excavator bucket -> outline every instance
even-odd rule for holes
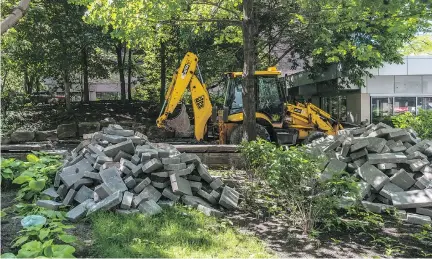
[[[183,103],[181,106],[181,108],[180,112],[175,118],[167,120],[166,121],[166,126],[170,129],[179,132],[187,132],[190,128],[191,125],[190,124],[189,115],[187,114],[186,107]]]

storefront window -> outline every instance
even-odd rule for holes
[[[394,97],[394,105],[393,114],[396,115],[401,113],[410,112],[414,114],[416,113],[416,97]]]
[[[335,96],[333,97],[322,97],[321,100],[321,107],[324,111],[328,112],[331,116],[337,120],[344,121],[346,121],[347,117],[346,100],[346,96]]]
[[[393,99],[391,96],[390,98],[386,97],[375,97],[371,99],[372,113],[372,122],[375,122],[374,123],[388,119],[390,119],[391,114],[392,116],[393,108],[392,110],[393,104]]]
[[[417,113],[419,109],[428,110],[432,110],[432,97],[418,97],[417,100]]]

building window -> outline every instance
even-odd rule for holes
[[[410,112],[414,114],[416,113],[416,97],[394,97],[394,103],[393,110],[393,114],[396,115],[401,113]]]
[[[120,98],[120,93],[116,92],[96,92],[96,96],[97,100],[119,100]]]
[[[393,98],[391,97],[373,97],[371,101],[372,111],[372,122],[374,123],[382,121],[389,119],[392,114],[393,110],[392,108],[393,106]]]
[[[432,97],[418,97],[417,100],[417,113],[419,109],[428,110],[432,110]]]
[[[334,119],[342,121],[346,121],[347,119],[347,103],[346,96],[334,96],[332,97],[322,97],[321,100],[321,108],[332,116]]]

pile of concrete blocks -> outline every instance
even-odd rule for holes
[[[418,224],[430,224],[432,215],[432,140],[420,140],[413,131],[391,127],[383,123],[379,123],[357,128],[340,130],[336,136],[330,136],[316,140],[310,144],[315,155],[324,156],[326,162],[320,178],[329,179],[336,173],[345,171],[359,178],[360,197],[365,208],[376,213],[381,213],[391,208],[395,208],[400,216],[409,223]],[[350,204],[343,201],[345,205]]]
[[[122,214],[139,213],[153,215],[161,212],[164,206],[172,206],[177,202],[192,206],[209,216],[222,216],[224,210],[237,208],[239,200],[239,193],[234,189],[224,184],[222,180],[209,174],[208,169],[195,154],[180,153],[172,145],[161,143],[150,143],[145,135],[131,130],[127,130],[116,124],[111,124],[99,132],[84,135],[85,140],[76,147],[66,159],[62,168],[56,175],[53,186],[42,193],[51,199],[37,201],[37,205],[50,209],[56,210],[61,206],[71,206],[71,210],[65,215],[70,221],[76,221],[99,210],[114,210]]]

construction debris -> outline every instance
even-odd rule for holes
[[[99,132],[88,134],[87,138],[76,147],[66,159],[62,168],[57,174],[53,186],[42,193],[53,200],[38,200],[37,205],[56,210],[63,205],[72,207],[70,211],[66,214],[66,218],[74,222],[98,210],[112,210],[124,214],[141,213],[149,215],[160,213],[164,207],[171,207],[176,202],[182,202],[187,205],[193,206],[206,215],[219,217],[223,215],[223,211],[237,208],[239,200],[239,192],[225,185],[220,178],[215,178],[209,174],[206,165],[202,164],[199,157],[194,154],[179,153],[172,145],[150,143],[145,135],[131,130],[125,130],[120,125],[110,124]]]
[[[362,205],[368,210],[378,213],[382,213],[389,209],[394,209],[407,222],[415,224],[430,224],[432,212],[432,140],[420,140],[412,130],[399,129],[393,128],[383,123],[378,123],[359,128],[340,130],[337,135],[318,139],[310,144],[313,154],[324,157],[327,162],[322,172],[321,179],[329,179],[336,173],[346,171],[359,178],[360,196]],[[351,204],[346,199],[340,202],[342,206]],[[222,202],[226,201],[221,198]]]

